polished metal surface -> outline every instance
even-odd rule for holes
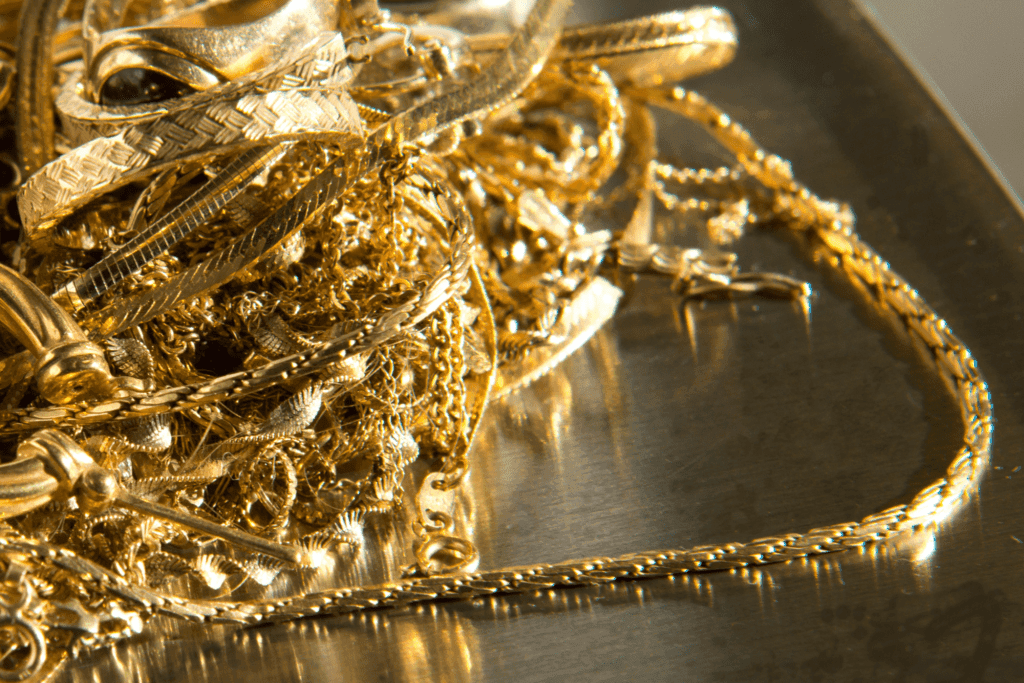
[[[985,0],[972,4],[956,0],[858,0],[901,55],[925,79],[955,120],[961,121],[1017,197],[1024,197],[1024,119],[1017,114],[1024,105],[1024,43],[1018,38],[1024,26],[1024,4],[1013,0]]]
[[[901,543],[758,569],[429,605],[249,629],[195,629],[170,623],[164,636],[144,638],[77,660],[58,681],[180,680],[315,681],[1014,681],[1024,672],[1024,588],[1018,580],[1024,560],[1024,407],[1021,321],[1024,314],[1024,221],[932,100],[851,4],[834,0],[725,1],[740,28],[740,48],[734,65],[691,84],[749,127],[766,148],[792,160],[796,174],[820,195],[852,202],[860,231],[924,296],[971,348],[990,384],[998,420],[992,471],[958,516]],[[748,236],[739,251],[744,269],[785,272],[811,281],[816,291],[809,320],[790,302],[755,299],[682,306],[661,280],[641,280],[611,323],[555,372],[492,408],[473,455],[470,501],[464,516],[487,567],[748,539],[847,521],[904,501],[941,474],[959,446],[959,417],[942,384],[850,289],[811,262],[800,247],[766,231]],[[666,116],[663,134],[680,161],[703,164],[725,159],[712,144]],[[668,2],[646,2],[597,15],[598,5],[579,5],[577,19],[613,18],[672,8]]]

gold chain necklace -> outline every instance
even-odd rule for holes
[[[0,365],[0,433],[18,454],[0,466],[0,561],[3,567],[0,678],[47,677],[69,656],[131,636],[157,613],[199,622],[252,624],[422,602],[755,566],[876,543],[947,518],[974,489],[989,458],[993,421],[987,388],[968,349],[907,282],[857,236],[849,207],[820,199],[794,178],[788,162],[763,150],[742,127],[701,96],[671,84],[729,62],[737,44],[729,14],[705,8],[619,23],[562,29],[568,1],[540,0],[515,31],[472,35],[458,31],[460,5],[443,3],[423,16],[388,14],[372,0],[291,1],[261,18],[245,3],[134,3],[94,0],[68,12],[75,30],[58,32],[64,3],[48,0],[23,8],[16,58],[0,64],[20,156],[15,182],[22,235],[0,272],[0,323],[13,338]],[[761,223],[794,233],[916,345],[956,398],[964,424],[963,445],[944,475],[906,504],[852,522],[741,543],[485,571],[453,503],[471,461],[469,450],[486,405],[554,367],[610,319],[622,295],[615,283],[640,272],[666,276],[681,297],[781,295],[807,303],[809,286],[784,275],[740,273],[727,247]],[[412,530],[412,563],[383,585],[325,588],[314,580],[370,551],[365,531],[370,516]],[[659,156],[652,108],[665,109],[701,125],[736,161],[722,169],[679,169]],[[657,210],[702,229],[700,248],[652,243],[651,225]],[[259,47],[270,30],[284,35],[274,52]],[[235,22],[213,28],[216,12],[231,12]]]

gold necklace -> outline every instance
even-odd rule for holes
[[[173,21],[202,23],[216,7],[183,3],[162,19],[159,8],[99,0],[85,3],[78,43],[54,33],[62,3],[48,1],[25,11],[17,56],[18,90],[11,99],[23,181],[18,188],[22,238],[1,273],[0,324],[26,348],[0,362],[0,432],[17,441],[17,458],[0,466],[0,559],[5,567],[1,674],[11,680],[48,675],[68,656],[129,637],[156,613],[201,622],[259,623],[419,602],[762,565],[874,543],[946,519],[975,487],[991,452],[992,414],[987,388],[969,351],[908,283],[857,236],[849,207],[819,199],[720,109],[672,82],[726,64],[736,48],[735,30],[727,13],[710,8],[563,31],[567,2],[540,0],[513,34],[466,35],[453,28],[457,5],[420,17],[389,14],[367,0],[346,0],[321,11],[324,34],[290,33],[280,53],[261,53],[258,26],[290,24],[298,0],[248,26],[245,3],[222,6],[240,21],[224,28],[180,28]],[[755,224],[783,225],[858,289],[879,313],[908,334],[956,396],[964,423],[963,445],[944,476],[910,501],[857,522],[740,543],[479,572],[479,554],[457,513],[460,483],[471,465],[470,446],[487,404],[547,372],[588,339],[616,310],[625,280],[638,272],[667,276],[680,297],[780,295],[808,303],[809,286],[784,275],[741,273],[727,248]],[[411,532],[411,563],[381,586],[323,587],[317,579],[367,553],[366,524],[370,516]],[[679,169],[659,157],[652,106],[697,122],[736,159],[731,168]],[[652,243],[650,226],[657,206],[703,228],[703,249]],[[56,72],[64,87],[54,103],[47,99]],[[41,124],[57,109],[60,136]],[[203,48],[183,49],[200,34]]]

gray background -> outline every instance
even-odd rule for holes
[[[1024,104],[1024,44],[1020,34],[1024,28],[1024,1],[1011,0],[859,0],[880,31],[889,38],[894,47],[930,86],[952,117],[964,125],[1018,197],[1024,194],[1024,118],[1020,114]]]

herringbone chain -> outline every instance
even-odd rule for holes
[[[952,332],[948,325],[888,263],[855,233],[852,213],[844,206],[821,200],[792,178],[787,161],[767,153],[751,139],[750,134],[701,97],[679,89],[642,93],[647,101],[670,108],[703,123],[735,154],[749,173],[763,183],[773,197],[775,214],[798,232],[817,242],[830,263],[917,342],[955,395],[964,423],[963,444],[943,476],[917,494],[909,504],[896,506],[857,521],[745,542],[703,546],[686,549],[640,552],[613,558],[591,558],[455,575],[418,576],[382,585],[333,589],[290,598],[241,602],[190,600],[135,585],[101,567],[60,548],[42,542],[0,538],[0,547],[75,573],[94,588],[127,601],[146,613],[161,613],[197,621],[248,624],[403,605],[425,601],[517,593],[561,587],[588,586],[607,582],[761,566],[878,543],[947,519],[976,488],[990,455],[993,419],[988,389],[969,350]],[[223,392],[230,393],[241,381],[224,379]],[[98,645],[122,634],[110,634],[91,644]],[[283,359],[294,369],[295,359]]]

